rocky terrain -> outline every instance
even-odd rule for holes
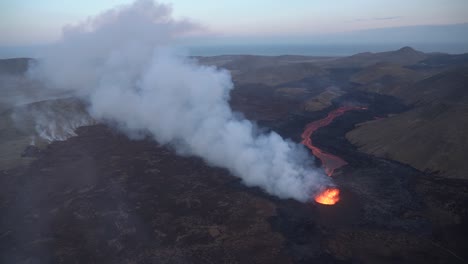
[[[468,127],[468,67],[461,67],[442,72],[421,80],[407,78],[407,83],[402,83],[396,88],[389,88],[395,85],[388,85],[388,89],[376,89],[376,92],[395,96],[413,107],[409,111],[386,119],[380,119],[362,124],[347,135],[348,139],[355,144],[362,150],[375,155],[392,159],[411,165],[418,169],[436,172],[445,177],[468,179],[468,167],[465,162],[468,145],[466,134]]]
[[[54,95],[46,100],[2,100],[0,129],[0,262],[5,263],[466,263],[468,259],[468,182],[464,160],[467,145],[468,123],[466,94],[468,57],[464,55],[425,54],[407,47],[396,51],[375,54],[367,53],[344,58],[325,58],[294,56],[265,57],[259,56],[222,56],[197,58],[202,64],[219,66],[232,72],[235,85],[230,102],[232,108],[258,123],[263,129],[276,131],[283,136],[298,142],[306,125],[343,105],[364,105],[368,110],[349,111],[313,134],[312,139],[320,149],[344,159],[348,164],[334,173],[333,179],[341,191],[341,200],[334,206],[277,199],[256,188],[248,188],[225,170],[208,166],[200,159],[176,155],[173,149],[147,139],[132,140],[119,133],[109,124],[97,124],[88,119],[84,102]],[[23,77],[25,69],[5,70],[23,62],[1,61],[4,78],[0,86],[14,98],[29,98],[38,86]],[[87,123],[66,122],[75,132],[50,143],[37,132],[37,115],[56,120],[73,120],[74,113]],[[24,122],[19,127],[14,118],[18,114]],[[39,140],[32,146],[31,136]]]

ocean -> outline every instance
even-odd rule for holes
[[[454,54],[468,53],[468,44],[452,43],[404,43],[382,44],[363,44],[307,44],[301,45],[293,44],[289,45],[285,44],[259,45],[227,45],[185,46],[191,56],[206,56],[229,55],[261,55],[268,56],[291,55],[324,56],[348,56],[359,53],[366,52],[381,52],[395,50],[399,49],[405,46],[409,46],[417,50],[424,52],[440,52]]]

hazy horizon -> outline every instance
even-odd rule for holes
[[[422,42],[380,43],[347,43],[338,41],[329,43],[311,42],[305,43],[293,43],[289,44],[285,43],[251,43],[239,43],[227,44],[209,43],[196,45],[179,45],[179,50],[190,56],[208,56],[231,55],[246,55],[269,56],[292,55],[317,56],[332,56],[336,57],[345,56],[350,56],[358,53],[369,52],[381,52],[397,50],[404,47],[410,47],[416,50],[427,53],[437,53],[460,54],[468,53],[468,43],[432,43]],[[32,45],[28,46],[0,46],[0,59],[17,58],[21,57],[34,58],[40,58],[43,51],[48,49],[51,45]]]

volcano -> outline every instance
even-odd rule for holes
[[[301,143],[308,147],[312,152],[312,154],[316,157],[321,161],[325,171],[328,176],[332,176],[335,170],[347,164],[346,161],[339,157],[326,152],[317,147],[313,145],[311,137],[313,133],[320,128],[328,125],[336,118],[342,115],[348,111],[355,110],[363,110],[367,109],[366,107],[356,106],[343,106],[334,110],[328,114],[325,118],[309,123],[302,134],[302,141]],[[325,190],[315,197],[315,201],[321,204],[332,205],[339,201],[339,190],[336,188],[326,188]]]

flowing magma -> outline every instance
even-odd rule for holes
[[[348,111],[355,110],[364,110],[368,108],[360,106],[343,106],[334,110],[328,114],[325,118],[309,123],[302,134],[302,143],[311,150],[313,155],[319,159],[320,159],[324,168],[325,172],[328,176],[332,176],[335,170],[347,164],[347,162],[339,157],[326,152],[317,147],[313,145],[312,138],[312,134],[320,128],[328,125],[336,118],[342,115]],[[327,188],[315,197],[315,201],[318,203],[328,205],[333,205],[337,203],[340,199],[339,194],[340,193],[339,189],[332,187]]]

